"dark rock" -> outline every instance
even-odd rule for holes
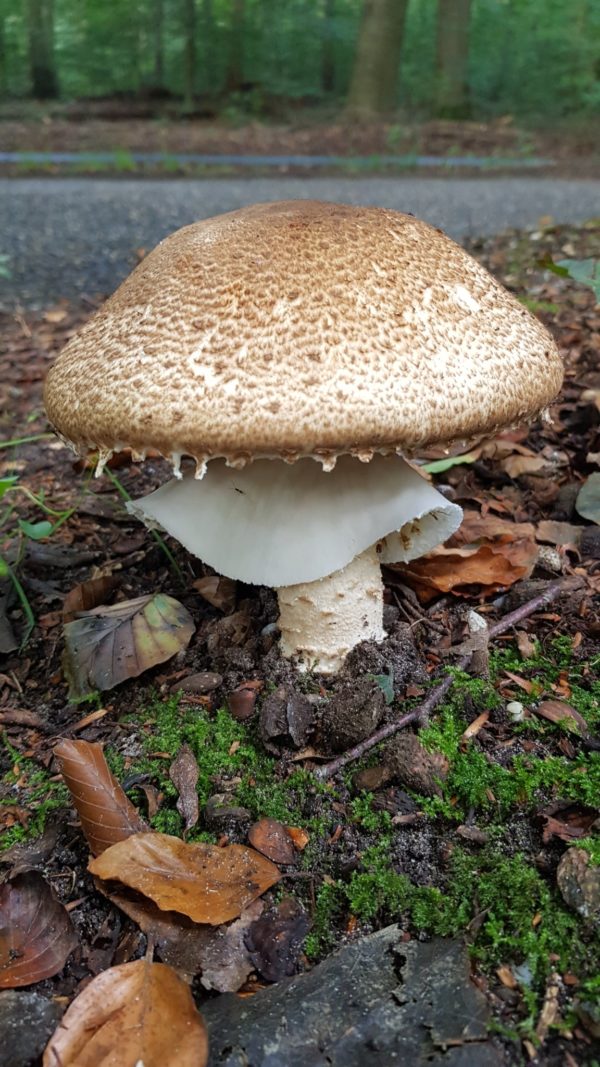
[[[428,943],[402,943],[402,931],[395,925],[348,946],[309,972],[242,999],[228,993],[203,1005],[202,1011],[209,1030],[210,1046],[209,1067],[362,1067],[390,1067],[394,1064],[418,1067],[430,1064],[446,1067],[500,1067],[503,1061],[499,1047],[485,1037],[489,1012],[484,995],[470,982],[468,956],[462,943],[437,938]]]
[[[7,1067],[30,1067],[41,1054],[53,1033],[62,1014],[62,1008],[56,1003],[34,992],[17,990],[0,991],[0,1033],[2,1037],[1,1062]]]
[[[241,840],[245,838],[252,820],[251,813],[245,808],[231,804],[230,794],[215,794],[208,799],[204,809],[204,821],[207,829],[217,834],[226,834],[230,839]]]
[[[439,752],[429,752],[424,748],[415,734],[409,733],[399,733],[386,744],[383,753],[384,764],[389,767],[398,781],[417,792],[430,796],[442,794],[439,782],[447,777],[449,766],[448,760]]]
[[[261,739],[269,751],[278,753],[278,746],[287,746],[291,744],[298,748],[305,744],[314,727],[316,713],[313,705],[306,696],[296,691],[290,686],[281,685],[263,701],[260,711],[259,722]]]
[[[340,687],[329,700],[322,705],[319,729],[321,741],[326,750],[334,752],[342,752],[371,735],[383,719],[386,706],[384,694],[378,683],[368,676],[364,676],[357,681],[347,683]]]

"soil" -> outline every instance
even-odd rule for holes
[[[372,171],[385,169],[378,156],[445,156],[451,169],[453,156],[478,156],[489,160],[483,174],[491,169],[504,169],[500,161],[509,157],[525,164],[535,157],[556,161],[550,173],[581,178],[596,176],[600,169],[597,125],[590,121],[534,128],[519,125],[510,115],[492,121],[462,122],[446,120],[420,121],[404,116],[384,121],[357,122],[346,119],[343,114],[307,109],[263,119],[244,114],[181,117],[169,111],[138,115],[127,102],[112,99],[53,105],[6,103],[0,106],[0,127],[3,152],[121,152],[122,158],[115,171],[130,174],[137,168],[125,155],[132,152],[163,153],[167,158],[166,172],[171,176],[179,170],[168,157],[175,154],[258,155],[328,155],[345,158],[360,157],[370,160]],[[60,165],[44,165],[42,173],[62,173]],[[188,166],[179,167],[180,173],[193,173]],[[36,173],[33,165],[27,163],[27,172]]]
[[[377,750],[351,764],[326,787],[317,787],[309,774],[332,753],[349,747],[420,700],[466,638],[465,606],[474,607],[491,623],[536,595],[559,575],[575,579],[569,594],[494,644],[494,651],[525,649],[535,638],[547,659],[546,673],[523,653],[523,665],[494,667],[491,678],[498,698],[466,682],[458,717],[463,737],[452,766],[470,746],[489,768],[511,767],[515,755],[530,761],[565,759],[576,769],[598,745],[591,729],[570,731],[529,711],[529,729],[517,729],[509,705],[549,699],[575,703],[575,688],[589,694],[598,680],[600,563],[594,529],[573,510],[577,490],[598,467],[600,448],[600,313],[591,292],[538,266],[545,253],[582,259],[599,253],[600,231],[592,226],[577,229],[564,227],[473,242],[471,251],[511,288],[524,296],[555,334],[566,364],[565,387],[548,420],[506,438],[522,457],[544,455],[546,466],[508,473],[501,453],[450,468],[435,477],[449,496],[479,512],[483,522],[499,517],[520,524],[566,523],[588,533],[588,554],[558,531],[527,581],[489,590],[482,579],[453,594],[426,594],[407,571],[386,571],[389,636],[381,646],[360,646],[336,680],[298,674],[276,651],[276,602],[270,591],[242,586],[228,614],[209,603],[192,583],[212,572],[171,542],[177,572],[161,547],[124,510],[112,479],[90,480],[91,470],[50,435],[0,451],[0,478],[15,476],[24,488],[59,512],[75,508],[49,540],[22,538],[13,518],[35,523],[44,518],[31,496],[20,495],[17,512],[1,530],[1,552],[15,569],[35,622],[25,647],[18,649],[28,623],[23,603],[6,579],[1,586],[0,635],[5,652],[0,680],[0,722],[4,729],[0,790],[0,824],[9,843],[26,830],[56,782],[52,748],[60,736],[100,742],[120,759],[126,788],[142,810],[151,796],[161,811],[171,805],[153,771],[136,775],[136,763],[157,729],[153,706],[169,701],[187,677],[210,672],[213,677],[185,688],[177,716],[215,716],[219,707],[240,708],[230,694],[241,689],[250,714],[234,719],[243,739],[270,763],[270,793],[290,783],[286,803],[310,828],[310,866],[285,869],[285,890],[297,899],[312,926],[312,947],[294,955],[294,968],[308,970],[338,945],[397,920],[407,940],[430,936],[412,912],[337,903],[324,925],[324,887],[334,883],[352,887],[384,831],[391,836],[385,871],[375,859],[373,892],[386,892],[388,871],[432,892],[452,893],[452,855],[479,856],[487,841],[501,840],[504,859],[539,873],[550,895],[543,923],[564,906],[555,884],[558,862],[579,834],[568,831],[577,822],[590,834],[597,811],[547,784],[494,816],[497,798],[467,803],[460,827],[451,818],[452,804],[461,803],[445,784],[448,756],[437,750],[435,768],[419,756],[420,775],[401,775],[407,744],[397,745],[394,759]],[[174,595],[190,612],[197,628],[188,648],[169,661],[83,705],[70,702],[61,665],[63,601],[81,582],[111,577],[109,599],[120,601],[159,591]],[[544,1002],[544,983],[532,993],[514,971],[527,961],[508,930],[504,950],[477,941],[489,905],[473,905],[462,930],[474,949],[473,975],[488,999],[501,1036],[493,1040],[508,1064],[526,1057],[549,1067],[576,1067],[594,1061],[593,1023],[575,1012],[577,989],[592,977],[582,961],[560,971],[561,1001],[538,1050],[533,1045]],[[61,972],[31,987],[46,997],[71,999],[94,974],[144,953],[145,939],[138,927],[97,890],[87,870],[88,852],[75,815],[63,797],[63,807],[47,817],[46,841],[20,860],[43,871],[59,898],[68,905],[81,943]],[[47,433],[41,398],[43,377],[56,352],[94,309],[63,303],[36,314],[3,316],[0,392],[4,435],[14,440]],[[273,814],[258,788],[239,797],[236,775],[225,769],[214,774],[207,790],[232,801],[224,827],[227,841],[246,841],[248,819]],[[111,473],[132,496],[142,495],[168,476],[167,464],[152,457],[142,467],[121,453],[111,461]],[[581,918],[577,934],[593,966],[593,929]],[[32,767],[48,775],[39,791],[32,790]],[[193,988],[200,1006],[210,995],[196,982]],[[264,981],[253,977],[245,988],[250,993]],[[75,139],[83,128],[64,124]],[[434,713],[433,727],[449,714]],[[160,751],[152,767],[171,755]],[[331,729],[332,706],[339,725]]]

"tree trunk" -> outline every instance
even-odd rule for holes
[[[231,0],[230,40],[227,73],[225,81],[225,92],[231,93],[240,91],[244,83],[244,36],[245,0]]]
[[[195,37],[196,25],[196,19],[195,0],[183,0],[184,28],[184,52],[183,61],[184,75],[183,112],[193,112],[194,102],[196,66],[196,41]]]
[[[347,105],[349,112],[359,117],[390,112],[395,108],[400,57],[403,37],[407,0],[365,0],[350,85]]]
[[[40,99],[49,99],[57,97],[58,91],[54,52],[53,0],[27,0],[26,8],[30,71],[33,97]]]
[[[322,47],[321,64],[321,87],[324,95],[332,95],[335,89],[335,66],[334,43],[335,0],[324,0],[323,13]]]
[[[469,118],[470,111],[468,80],[469,30],[471,0],[438,0],[436,45],[437,57],[437,113],[442,117],[457,119]]]

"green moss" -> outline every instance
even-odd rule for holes
[[[449,937],[462,935],[478,919],[470,950],[488,971],[502,963],[527,964],[534,1000],[543,993],[547,976],[552,966],[572,970],[583,975],[595,972],[600,963],[600,951],[591,939],[586,941],[579,919],[566,909],[558,895],[522,855],[508,857],[502,854],[500,842],[491,843],[476,856],[458,847],[454,850],[445,887],[416,886],[405,876],[395,870],[390,860],[392,840],[389,836],[363,854],[360,872],[353,872],[348,882],[337,881],[324,884],[317,895],[310,945],[310,955],[315,958],[335,942],[335,925],[351,914],[364,921],[394,922],[404,918],[413,931]]]
[[[6,772],[0,781],[0,806],[12,806],[16,802],[28,812],[28,823],[26,828],[19,824],[5,829],[0,834],[0,844],[3,851],[18,842],[34,839],[42,834],[50,815],[57,810],[69,806],[69,794],[62,782],[52,780],[52,776],[44,769],[31,760],[23,758],[18,751],[13,748],[3,735],[0,735],[0,745],[5,756],[10,757],[11,769]],[[18,782],[18,796],[15,788]]]
[[[197,789],[200,807],[204,806],[216,789],[216,783],[221,776],[241,779],[232,793],[232,802],[246,807],[254,818],[271,817],[288,824],[301,824],[314,836],[325,832],[327,823],[320,817],[304,816],[304,809],[310,796],[328,789],[307,772],[298,768],[285,778],[280,775],[277,761],[267,754],[253,729],[233,719],[227,710],[221,708],[214,715],[194,707],[186,707],[176,695],[165,701],[156,701],[151,705],[145,719],[142,740],[146,756],[134,762],[126,773],[122,768],[118,775],[147,773],[164,795],[163,805],[152,821],[153,827],[172,833],[181,833],[183,823],[175,810],[177,793],[169,776],[170,763],[183,743],[189,745],[197,761],[199,772]]]

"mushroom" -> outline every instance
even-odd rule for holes
[[[282,652],[324,672],[337,672],[349,650],[363,640],[384,638],[381,563],[412,560],[446,539],[460,525],[461,510],[431,487],[405,459],[434,444],[450,447],[536,417],[559,391],[563,365],[547,330],[475,261],[443,233],[412,217],[392,210],[307,201],[290,201],[249,207],[185,227],[162,242],[67,345],[48,374],[45,390],[47,415],[61,437],[79,452],[99,451],[99,471],[113,451],[127,447],[142,458],[150,448],[171,459],[175,478],[131,507],[149,524],[158,524],[221,574],[278,589]],[[190,457],[196,470],[181,469],[182,457]]]

